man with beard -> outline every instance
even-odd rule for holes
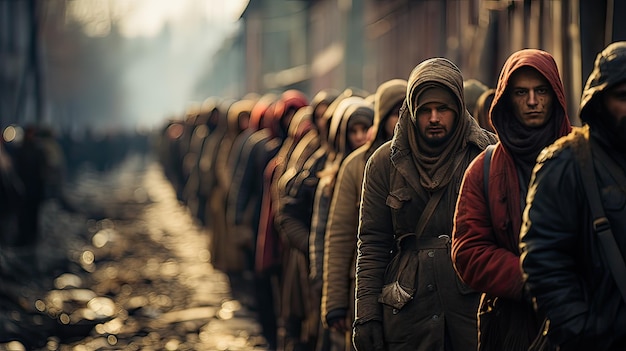
[[[626,350],[626,303],[625,274],[614,271],[624,270],[623,256],[626,250],[626,42],[617,42],[610,45],[597,56],[594,69],[588,78],[581,100],[580,119],[587,124],[548,147],[539,157],[530,186],[521,234],[522,265],[527,286],[539,313],[547,318],[542,335],[546,335],[551,347],[561,350]],[[605,246],[605,239],[615,239],[612,244]],[[596,214],[597,209],[605,213]]]
[[[476,311],[479,295],[462,284],[454,272],[449,252],[450,238],[452,232],[454,208],[463,173],[472,160],[490,144],[495,143],[495,136],[479,127],[466,108],[463,95],[463,77],[457,66],[445,58],[433,58],[422,62],[414,68],[408,80],[406,96],[393,138],[377,149],[369,159],[365,167],[360,215],[356,277],[356,306],[353,339],[354,346],[358,351],[381,350],[471,350],[476,348]]]

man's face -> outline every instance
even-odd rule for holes
[[[438,102],[430,102],[421,106],[416,112],[416,118],[419,135],[430,145],[437,146],[446,142],[450,137],[454,131],[456,114],[452,108],[446,104]]]
[[[554,95],[550,84],[545,77],[532,67],[522,67],[514,72],[511,76],[509,82],[509,93],[512,105],[513,112],[516,118],[524,125],[528,127],[539,127],[545,125],[551,117]]]
[[[615,128],[616,132],[623,137],[626,137],[626,82],[623,82],[609,89],[604,96],[604,102],[606,109],[610,116],[610,125]]]

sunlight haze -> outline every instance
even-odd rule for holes
[[[91,36],[103,36],[108,34],[111,28],[111,22],[117,22],[120,27],[120,34],[127,37],[148,37],[156,35],[162,28],[165,23],[179,23],[187,21],[190,17],[210,19],[216,23],[228,26],[236,22],[249,1],[245,0],[148,0],[82,0],[70,2],[68,8],[69,16],[83,24],[87,34]]]

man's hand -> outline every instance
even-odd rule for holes
[[[353,331],[353,342],[354,346],[357,351],[384,351],[384,340],[382,323],[379,321],[369,321],[362,324],[355,325]]]

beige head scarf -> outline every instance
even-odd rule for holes
[[[408,108],[403,112],[410,114],[412,132],[407,132],[411,153],[419,173],[422,186],[428,190],[433,191],[448,184],[453,176],[452,168],[456,154],[466,147],[468,131],[473,120],[465,106],[463,98],[463,79],[460,70],[450,61],[444,58],[433,58],[420,63],[412,72],[408,81],[406,101]],[[417,133],[416,114],[419,107],[428,102],[436,100],[445,103],[456,112],[455,127],[447,143],[435,146],[427,144]]]

